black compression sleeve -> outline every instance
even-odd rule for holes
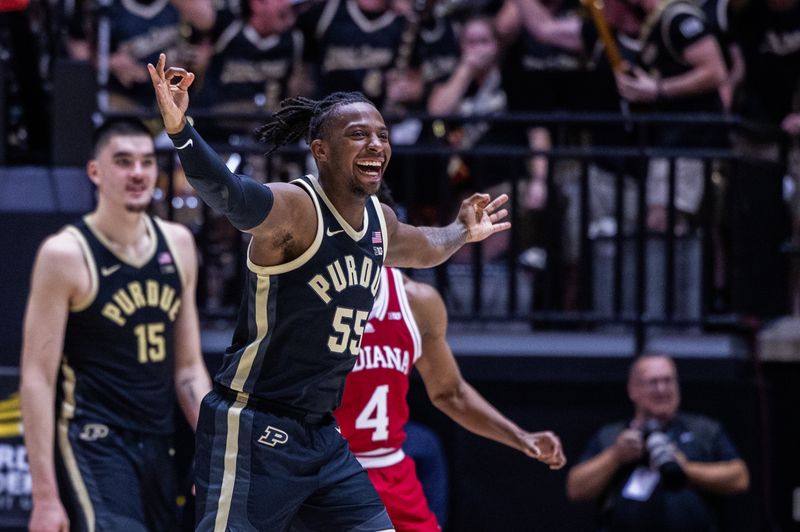
[[[169,135],[178,152],[187,179],[198,194],[211,208],[225,215],[237,229],[248,230],[260,224],[267,216],[273,205],[273,194],[269,187],[260,184],[245,176],[240,176],[230,172],[221,159],[202,138],[192,126],[187,123],[179,133]]]

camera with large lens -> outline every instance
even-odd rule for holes
[[[677,461],[675,454],[675,448],[668,435],[664,431],[659,421],[650,418],[643,426],[643,437],[647,454],[645,458],[649,463],[651,468],[659,471],[664,487],[675,488],[682,486],[686,479],[685,473]]]

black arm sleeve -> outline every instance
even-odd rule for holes
[[[192,126],[187,123],[179,133],[169,135],[178,152],[183,168],[189,182],[203,200],[214,210],[225,215],[236,228],[244,231],[257,226],[266,218],[273,205],[273,194],[268,186],[262,185],[247,177],[231,173],[221,159],[202,138]]]

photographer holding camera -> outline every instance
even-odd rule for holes
[[[671,357],[659,354],[647,354],[637,358],[630,368],[627,387],[629,396],[634,406],[634,416],[631,421],[614,423],[602,427],[591,440],[579,462],[568,473],[567,494],[571,501],[598,501],[598,511],[596,531],[601,532],[639,531],[656,532],[710,532],[719,530],[718,518],[715,514],[714,497],[744,492],[749,486],[748,469],[719,423],[708,418],[678,412],[680,397],[676,367]]]

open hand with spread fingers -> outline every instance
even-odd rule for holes
[[[183,129],[185,121],[185,115],[189,102],[188,90],[195,78],[194,74],[182,68],[174,67],[165,68],[166,62],[166,55],[161,53],[156,67],[149,63],[147,67],[155,91],[157,103],[163,119],[167,133],[174,134],[179,132]],[[177,83],[172,83],[175,78],[180,78]]]
[[[492,201],[488,194],[476,193],[463,201],[457,218],[465,227],[467,231],[466,242],[476,242],[481,241],[495,233],[509,229],[511,226],[510,222],[500,222],[509,215],[507,209],[500,207],[508,201],[508,196],[503,193]]]

